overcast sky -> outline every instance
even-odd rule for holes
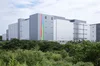
[[[5,32],[8,27],[8,25],[13,23],[17,22],[17,19],[20,18],[28,18],[29,16],[30,15],[36,13],[41,13],[53,15],[61,16],[65,17],[69,19],[78,19],[88,21],[86,22],[90,24],[99,23],[100,21],[100,0],[1,0],[0,3],[0,34],[1,36],[4,32],[5,34]]]

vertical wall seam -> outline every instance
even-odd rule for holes
[[[40,16],[40,40],[42,40],[42,13]]]

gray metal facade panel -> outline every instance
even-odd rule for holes
[[[6,31],[6,39],[7,41],[9,36],[8,33],[8,28]]]
[[[20,39],[20,25],[21,19],[18,19],[18,39]]]
[[[44,20],[44,40],[53,40],[53,20],[50,18],[54,18],[51,16],[44,15],[43,19],[44,18],[43,22]],[[45,16],[47,16],[47,19],[45,19]]]
[[[96,40],[97,42],[100,41],[100,24],[96,24]]]
[[[41,18],[41,14],[37,14],[38,16],[38,40],[41,40],[40,33],[40,24]]]
[[[38,40],[38,15],[36,14],[32,15],[31,15],[29,19],[29,34],[30,40]]]
[[[79,25],[76,24],[78,23],[74,23],[74,40],[79,40]]]

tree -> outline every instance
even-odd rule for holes
[[[0,36],[0,41],[2,41],[2,36]]]

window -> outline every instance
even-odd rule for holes
[[[45,16],[45,19],[47,19],[47,16]]]
[[[51,20],[53,20],[53,17],[51,17]]]

